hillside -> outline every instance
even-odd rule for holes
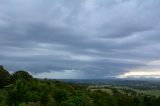
[[[160,97],[158,96],[148,95],[144,93],[140,93],[136,91],[131,89],[121,88],[109,86],[95,86],[88,84],[68,83],[61,81],[56,80],[38,79],[32,77],[28,72],[24,71],[18,71],[12,74],[8,74],[10,73],[2,67],[0,69],[0,76],[4,76],[0,79],[1,86],[0,91],[0,106],[160,106]],[[6,82],[7,80],[7,83],[3,83]]]

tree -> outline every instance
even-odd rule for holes
[[[43,95],[41,98],[41,105],[44,106],[56,106],[56,102],[53,97],[49,94],[45,94],[47,95]]]
[[[15,72],[12,76],[13,81],[19,80],[24,81],[28,81],[34,78],[27,72],[22,70]]]
[[[60,102],[64,101],[68,99],[68,92],[66,90],[62,89],[59,89],[55,90],[55,92],[53,96],[57,103],[62,103]]]
[[[83,94],[72,96],[67,100],[62,102],[61,105],[64,106],[94,106],[92,102],[92,100],[88,95],[81,93]]]
[[[93,100],[93,103],[97,106],[117,106],[116,103],[115,99],[110,95],[106,92],[100,90],[96,90],[92,92],[91,91],[91,96]],[[120,106],[124,106],[122,105],[117,105]]]
[[[11,76],[7,70],[6,71],[2,65],[0,65],[0,88],[2,88],[10,83],[10,76]]]

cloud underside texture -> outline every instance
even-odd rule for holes
[[[121,77],[132,71],[150,72],[154,70],[158,71],[160,63],[160,30],[160,17],[159,13],[160,9],[160,0],[92,0],[68,0],[70,1],[62,0],[17,0],[0,0],[0,7],[0,63],[11,71],[15,71],[19,69],[27,70],[39,77],[54,78],[96,78]],[[134,73],[133,77],[139,76]],[[152,72],[151,76],[153,76]]]

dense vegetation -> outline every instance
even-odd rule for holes
[[[11,74],[1,66],[0,67],[0,106],[160,106],[160,97],[159,97],[144,95],[134,92],[135,91],[125,89],[121,90],[114,88],[108,88],[111,89],[111,93],[108,92],[104,90],[102,90],[95,88],[91,88],[87,85],[75,84],[69,84],[59,81],[54,80],[38,79],[33,78],[28,72],[22,71],[18,71],[12,74]]]

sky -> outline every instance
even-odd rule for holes
[[[0,0],[0,64],[2,65],[11,72],[14,72],[18,70],[27,70],[34,76],[38,78],[72,79],[115,78],[160,78],[160,4],[160,0]]]

